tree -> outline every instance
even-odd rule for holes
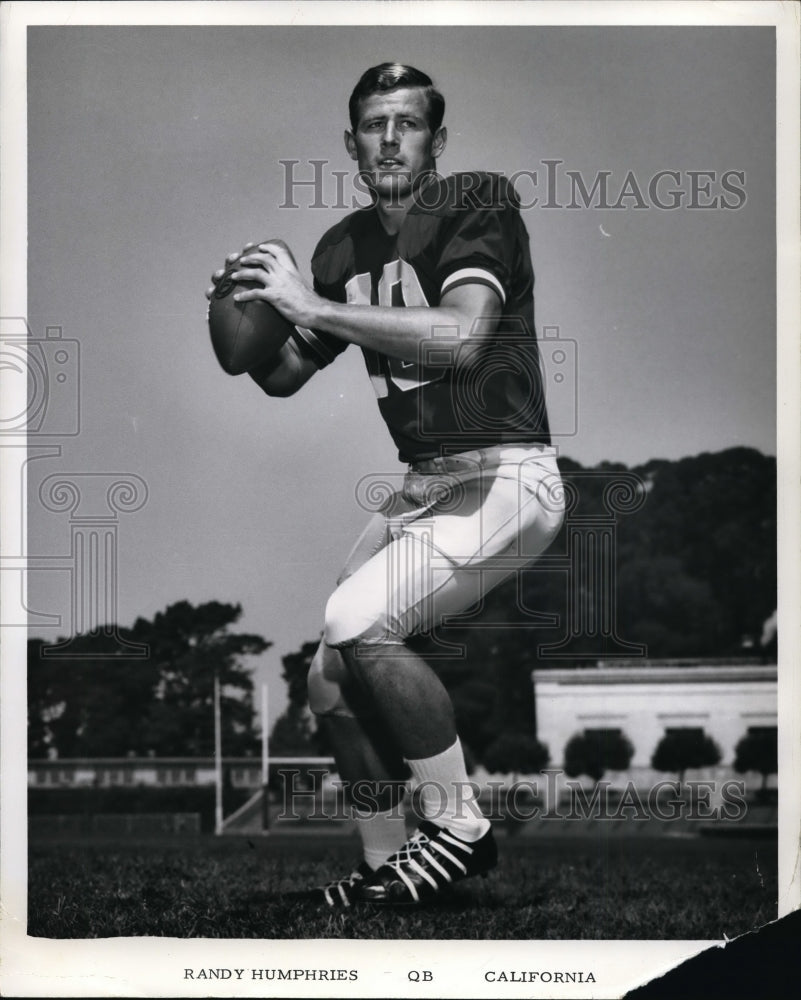
[[[778,765],[778,744],[776,731],[752,731],[743,736],[736,745],[735,752],[734,768],[739,773],[744,773],[748,771],[758,771],[762,776],[761,793],[765,792],[769,775],[777,773]]]
[[[716,765],[721,760],[721,752],[715,741],[700,729],[687,728],[674,730],[665,734],[656,747],[651,759],[651,766],[657,770],[667,772],[677,772],[679,780],[679,785],[683,784],[685,772],[690,768],[697,768]]]
[[[743,638],[757,639],[776,602],[776,459],[751,448],[735,447],[714,454],[706,453],[676,461],[653,460],[632,470],[648,485],[647,501],[636,515],[619,520],[617,559],[620,584],[628,593],[618,604],[626,637],[647,642],[652,655],[670,656],[723,655],[742,651]],[[658,559],[675,561],[666,565],[668,590],[661,598],[642,567]],[[646,589],[638,599],[636,590],[641,579]],[[697,612],[690,607],[697,598],[700,602]],[[681,623],[677,630],[670,625],[677,620]]]
[[[330,754],[331,748],[324,729],[317,726],[309,709],[307,685],[310,666],[320,643],[320,639],[304,642],[299,650],[282,656],[282,676],[287,685],[289,703],[286,710],[276,721],[270,737],[271,753],[288,756],[301,755],[313,756]]]
[[[489,772],[511,772],[513,783],[516,783],[520,773],[535,773],[546,767],[550,759],[549,749],[530,734],[516,732],[502,733],[488,746],[483,755],[483,763]]]
[[[253,683],[250,671],[242,658],[263,653],[271,644],[259,635],[228,631],[243,613],[241,606],[212,601],[195,607],[187,601],[180,601],[155,616],[152,622],[138,619],[132,631],[137,641],[147,643],[159,673],[157,698],[147,723],[146,740],[157,755],[211,755],[214,747],[213,706],[214,678],[220,682],[223,750],[227,755],[253,751],[258,747],[254,731]]]
[[[54,678],[50,669],[53,662],[42,659],[42,650],[47,644],[43,639],[34,638],[27,641],[27,663],[28,685],[27,700],[28,722],[28,757],[33,758],[46,758],[53,744],[52,736],[49,724],[53,716],[61,712],[60,697],[55,689]]]
[[[287,692],[290,705],[300,709],[308,706],[307,683],[308,673],[313,659],[319,645],[319,640],[305,642],[298,651],[282,656],[282,676],[287,685]]]
[[[711,592],[710,584],[690,575],[679,559],[669,555],[651,555],[646,558],[633,556],[620,568],[617,581],[617,592],[620,626],[624,635],[636,634],[637,640],[646,643],[650,656],[712,655],[719,648],[725,631],[722,608]]]
[[[118,645],[105,629],[75,637],[70,647],[70,657],[47,656],[49,644],[36,638],[28,642],[29,752],[33,757],[46,757],[52,752],[62,757],[101,756],[120,756],[139,750],[144,720],[148,718],[154,702],[158,673],[153,660],[133,660],[114,655]]]
[[[677,461],[653,460],[629,470],[624,465],[601,462],[590,470],[563,456],[558,463],[566,482],[580,490],[580,517],[608,516],[604,503],[607,475],[630,471],[642,480],[647,500],[633,515],[617,518],[614,556],[617,633],[628,641],[645,644],[651,657],[682,657],[742,655],[745,642],[754,641],[753,652],[775,657],[775,647],[757,647],[765,622],[775,609],[775,459],[748,448],[733,448],[714,454],[703,454]],[[533,565],[486,595],[480,609],[454,618],[436,633],[443,641],[464,645],[466,653],[445,657],[441,646],[431,661],[454,701],[459,732],[479,756],[504,730],[527,731],[533,720],[531,669],[566,665],[536,650],[557,641],[570,623],[572,582],[566,574],[548,569],[562,555],[567,563],[570,520],[549,548],[548,560]],[[589,639],[585,663],[593,664],[603,656],[603,644]],[[598,601],[610,595],[597,593]]]
[[[32,755],[45,756],[53,750],[60,756],[114,756],[154,753],[160,756],[210,756],[214,746],[213,697],[214,677],[218,676],[221,686],[223,752],[233,754],[252,752],[258,745],[254,730],[251,674],[243,657],[262,653],[270,644],[260,636],[229,630],[241,615],[241,606],[211,602],[196,607],[184,600],[168,607],[151,621],[139,618],[131,629],[117,630],[128,640],[148,644],[150,656],[142,660],[119,657],[108,628],[75,637],[68,658],[46,657],[47,643],[33,639],[29,644],[29,744]]]
[[[614,729],[605,730],[586,730],[571,737],[564,749],[564,770],[569,777],[577,777],[584,774],[597,783],[608,770],[625,770],[629,765],[634,752],[634,747],[628,738],[618,730]]]
[[[317,756],[317,748],[315,744],[308,711],[290,703],[285,712],[277,718],[270,735],[270,754],[276,756]]]

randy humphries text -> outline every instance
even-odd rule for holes
[[[314,981],[354,981],[358,979],[358,971],[350,969],[304,969],[294,968],[290,969],[226,968],[184,968],[184,980],[195,980],[268,980],[295,981],[301,980]]]

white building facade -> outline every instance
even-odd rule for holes
[[[679,729],[701,729],[716,742],[722,753],[719,767],[704,770],[704,776],[733,771],[736,743],[750,731],[776,730],[777,724],[777,666],[758,663],[728,663],[724,661],[628,661],[601,663],[591,668],[539,670],[533,672],[536,706],[537,738],[549,747],[552,768],[561,766],[565,746],[572,736],[591,730],[619,730],[635,746],[629,774],[648,783],[659,776],[650,767],[651,756],[665,733]]]

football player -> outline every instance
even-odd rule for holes
[[[411,637],[432,632],[445,616],[462,612],[541,553],[557,533],[563,514],[561,486],[548,428],[533,317],[533,279],[528,237],[513,188],[501,175],[468,173],[442,178],[434,168],[445,147],[444,100],[427,75],[409,66],[387,63],[366,70],[353,91],[345,146],[372,193],[373,204],[346,217],[322,237],[312,259],[313,287],[306,285],[285,247],[270,242],[249,248],[233,278],[258,284],[236,294],[239,301],[266,299],[297,327],[275,360],[249,373],[272,397],[292,394],[351,344],[361,347],[380,410],[408,470],[401,489],[386,499],[357,542],[325,610],[323,639],[311,667],[308,683],[310,705],[331,740],[339,774],[350,793],[364,854],[357,868],[318,890],[327,905],[419,903],[453,882],[494,868],[497,854],[489,821],[482,815],[469,782],[449,696],[432,667],[412,648]],[[400,801],[409,770],[419,788],[422,818],[409,838]]]

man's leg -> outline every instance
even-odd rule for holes
[[[374,871],[405,842],[406,836],[405,816],[403,805],[407,772],[401,756],[394,750],[390,753],[385,741],[376,732],[375,719],[368,720],[341,716],[328,716],[320,719],[321,726],[331,744],[337,767],[362,843],[364,861]]]
[[[403,523],[391,542],[378,550],[339,586],[326,605],[325,641],[340,653],[355,689],[365,693],[392,742],[407,763],[420,792],[423,819],[437,823],[470,844],[480,841],[490,830],[489,821],[480,813],[465,766],[462,748],[457,736],[452,704],[446,689],[429,664],[404,641],[406,637],[429,628],[445,613],[462,611],[477,601],[486,585],[486,575],[445,556],[432,545],[431,536],[445,531],[441,521],[434,525],[431,519],[413,519],[413,528]],[[484,537],[481,511],[486,489],[476,483],[467,502],[452,516],[471,553],[477,551]],[[517,510],[516,495],[512,507]]]
[[[475,842],[485,834],[491,825],[478,809],[465,767],[463,752],[456,731],[452,702],[443,684],[425,660],[406,646],[386,645],[362,645],[343,652],[354,676],[373,701],[383,726],[407,763],[421,791],[421,801],[424,818],[440,823],[468,842]]]
[[[368,646],[339,651],[322,644],[314,660],[309,677],[310,703],[331,742],[340,776],[346,786],[363,847],[364,863],[350,875],[327,884],[318,892],[328,906],[347,906],[370,886],[373,870],[384,877],[370,891],[380,894],[379,902],[396,901],[386,890],[386,884],[398,885],[396,870],[383,864],[422,849],[423,839],[407,841],[402,801],[406,774],[404,759],[421,789],[422,816],[445,829],[460,839],[448,839],[444,848],[448,862],[439,865],[424,887],[436,889],[448,864],[457,864],[448,880],[488,869],[496,862],[489,822],[479,812],[466,771],[461,746],[456,735],[452,704],[444,686],[426,662],[403,645]],[[443,862],[431,840],[424,840],[430,849]]]
[[[415,904],[438,892],[447,884],[477,874],[484,874],[497,863],[497,852],[489,822],[479,811],[465,767],[461,745],[456,735],[452,705],[448,694],[428,664],[405,645],[386,643],[350,647],[342,651],[357,690],[370,698],[380,725],[369,742],[372,750],[386,741],[401,752],[420,789],[423,818],[416,833],[396,849],[372,875],[349,882],[347,891],[353,900],[382,904]],[[347,742],[342,765],[363,772],[372,765],[366,744],[357,742],[366,734],[360,725],[349,730],[343,726],[339,732]],[[374,823],[381,814],[375,814],[369,822]]]
[[[357,689],[340,653],[322,643],[313,661],[309,675],[309,700],[320,727],[328,738],[362,844],[364,861],[351,875],[328,884],[322,890],[323,901],[332,906],[349,906],[354,885],[374,871],[406,841],[406,830],[403,803],[407,770],[400,753],[363,692]]]
[[[491,475],[461,483],[455,507],[447,493],[421,516],[398,523],[391,542],[374,553],[330,598],[326,610],[325,642],[339,650],[360,690],[367,691],[383,723],[422,789],[423,820],[417,833],[357,891],[357,898],[378,903],[416,903],[436,893],[448,883],[486,871],[495,865],[497,856],[490,826],[475,804],[455,728],[450,698],[429,665],[405,644],[406,637],[429,630],[447,616],[460,613],[545,548],[559,528],[562,504],[535,493],[546,477],[559,480],[555,466],[543,469],[532,490],[514,478]]]
[[[405,638],[430,629],[447,615],[462,612],[486,592],[546,548],[562,521],[561,502],[551,503],[546,480],[559,481],[554,462],[542,464],[537,477],[527,479],[525,489],[516,477],[489,476],[464,480],[454,495],[459,501],[455,507],[447,491],[409,518],[404,515],[386,521],[391,538],[374,548],[330,598],[326,609],[325,640],[328,649],[339,651],[356,690],[368,694],[385,731],[424,790],[422,800],[424,819],[417,833],[356,894],[374,902],[418,902],[452,881],[489,870],[497,860],[489,824],[475,804],[454,725],[452,705],[445,689],[427,663],[406,645]],[[428,482],[420,489],[410,480],[408,495],[428,493]]]
[[[364,645],[342,650],[350,670],[362,688],[367,692],[395,746],[405,759],[425,758],[441,752],[453,743],[456,737],[453,707],[449,696],[441,681],[427,663],[406,645]]]

